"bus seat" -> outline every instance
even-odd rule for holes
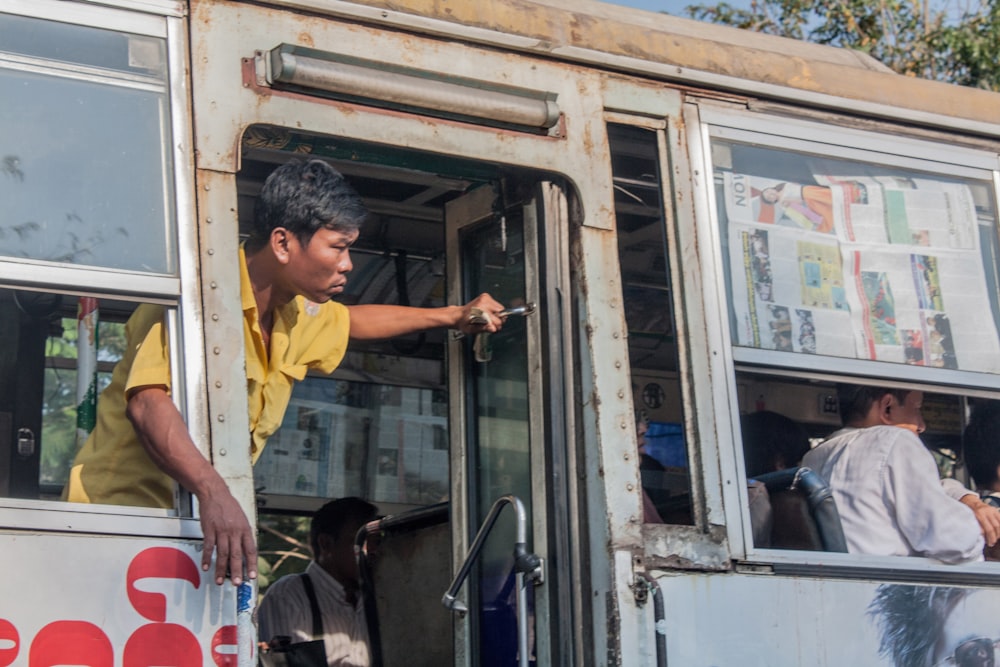
[[[360,529],[356,541],[361,587],[370,642],[372,667],[435,667],[454,663],[453,614],[441,604],[441,597],[451,583],[451,530],[449,504],[445,502],[375,520]]]
[[[828,485],[816,472],[806,467],[794,467],[753,477],[764,484],[769,492],[773,521],[770,548],[839,552],[848,552],[840,519],[832,493]]]

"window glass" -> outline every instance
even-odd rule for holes
[[[6,93],[0,97],[0,125],[5,129],[0,155],[0,199],[5,203],[0,216],[0,256],[169,274],[175,272],[174,225],[171,147],[164,39],[0,14],[0,86]]]
[[[98,396],[109,385],[114,366],[123,356],[125,349],[125,322],[140,304],[93,297],[83,297],[51,291],[0,289],[0,376],[0,444],[0,497],[59,500],[75,457],[95,427]]]
[[[654,131],[620,125],[609,125],[615,195],[616,226],[623,287],[623,299],[628,330],[630,372],[638,437],[637,448],[645,505],[645,521],[687,525],[693,524],[690,488],[690,471],[684,434],[677,345],[659,170],[657,160],[657,136]]]
[[[878,361],[977,372],[1000,373],[1000,339],[998,335],[996,207],[989,173],[982,180],[844,159],[715,139],[712,150],[733,343],[740,348]],[[775,355],[767,363],[798,365],[794,357]]]
[[[300,496],[311,498],[364,497],[377,504],[425,505],[447,500],[449,471],[446,392],[433,389],[309,377],[296,385],[281,427],[270,439],[254,469],[258,492],[280,496]]]
[[[75,318],[64,317],[52,323],[52,330],[46,340],[43,401],[42,441],[39,482],[42,493],[58,494],[68,480],[71,463],[78,447],[82,445],[93,426],[96,415],[96,396],[110,384],[112,367],[120,359],[125,348],[125,324],[114,320],[102,322],[89,311],[83,317]],[[96,335],[96,341],[91,339],[92,330]]]

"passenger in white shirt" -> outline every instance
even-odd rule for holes
[[[258,609],[259,638],[264,642],[280,644],[284,638],[292,644],[313,641],[313,619],[310,601],[301,579],[303,575],[310,577],[322,619],[322,628],[328,665],[344,667],[369,667],[371,659],[366,621],[360,593],[360,576],[354,548],[356,534],[363,525],[377,517],[377,507],[359,498],[347,497],[327,503],[313,515],[310,535],[314,558],[303,574],[286,575],[269,587]]]
[[[1000,513],[987,511],[976,494],[967,491],[959,485],[943,486],[933,457],[917,436],[926,429],[921,413],[923,392],[871,387],[842,387],[840,393],[841,416],[846,426],[804,456],[803,464],[820,474],[830,484],[842,522],[849,553],[884,556],[922,556],[948,563],[960,563],[983,560],[984,532],[988,543],[995,543],[1000,532]]]

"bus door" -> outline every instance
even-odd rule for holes
[[[572,617],[569,608],[562,614],[550,610],[552,587],[546,583],[546,572],[552,565],[548,558],[554,533],[548,528],[550,486],[549,458],[544,445],[562,441],[548,434],[559,430],[560,419],[551,420],[544,410],[546,389],[554,383],[546,381],[542,332],[559,325],[558,309],[550,322],[545,320],[548,309],[542,290],[539,238],[543,219],[553,226],[565,208],[560,188],[550,183],[512,183],[505,179],[479,188],[447,205],[445,215],[449,263],[449,296],[452,302],[464,302],[486,291],[506,306],[524,313],[508,316],[501,332],[470,337],[454,336],[449,349],[452,520],[456,581],[449,591],[468,612],[456,615],[456,664],[506,665],[553,664],[552,622]]]

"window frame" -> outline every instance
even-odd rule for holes
[[[699,257],[705,275],[719,276],[702,290],[706,322],[720,350],[709,362],[718,383],[713,393],[720,399],[716,413],[720,463],[723,471],[722,491],[729,547],[737,568],[769,566],[775,574],[814,575],[821,573],[823,577],[941,580],[949,582],[981,583],[996,577],[996,567],[988,563],[974,563],[956,567],[925,558],[883,557],[848,554],[754,548],[752,541],[748,503],[743,490],[748,480],[744,471],[737,373],[746,372],[803,379],[891,384],[942,394],[1000,398],[1000,374],[913,366],[892,362],[807,355],[737,347],[731,334],[729,289],[716,198],[712,144],[716,139],[746,141],[786,150],[812,149],[807,152],[863,161],[876,155],[880,164],[974,178],[991,184],[995,213],[1000,219],[1000,161],[997,153],[987,149],[944,144],[944,136],[921,138],[876,133],[894,131],[890,123],[866,131],[816,118],[808,120],[716,106],[701,99],[685,106],[685,119],[690,130],[689,146],[694,175],[696,232],[701,239]],[[769,363],[775,354],[783,354],[791,360],[782,364]]]
[[[172,169],[163,173],[173,184],[173,198],[170,202],[168,180],[163,180],[168,218],[172,217],[172,229],[165,229],[168,252],[174,253],[175,273],[167,274],[71,265],[4,257],[0,263],[0,287],[57,292],[65,295],[123,299],[166,306],[174,402],[183,415],[193,439],[206,458],[210,451],[204,337],[199,270],[198,228],[195,207],[193,133],[190,83],[187,78],[189,48],[184,7],[170,0],[145,0],[141,4],[127,0],[110,0],[101,6],[55,0],[14,0],[2,9],[4,13],[89,27],[120,31],[164,40],[166,50],[165,123],[172,139],[168,148]],[[53,530],[161,537],[199,538],[201,531],[192,497],[182,490],[173,509],[77,504],[51,500],[26,500],[0,497],[0,528]]]

